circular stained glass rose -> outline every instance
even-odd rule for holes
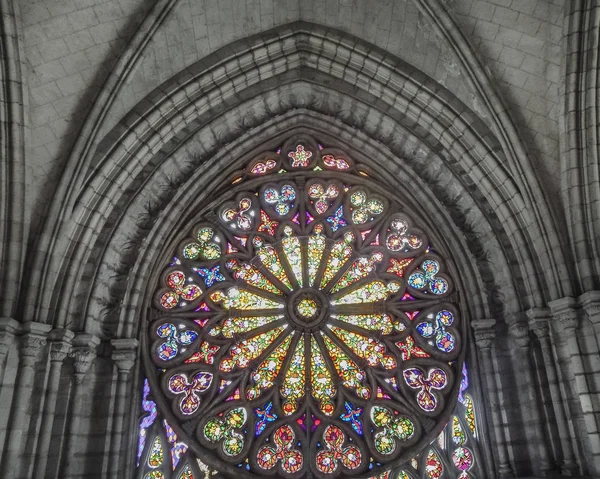
[[[309,470],[313,477],[371,477],[411,457],[431,441],[448,420],[457,395],[456,379],[462,367],[463,323],[449,296],[454,286],[441,257],[434,253],[426,234],[393,196],[384,194],[385,188],[359,173],[361,168],[339,149],[322,149],[314,140],[305,137],[288,141],[278,152],[265,152],[235,177],[229,194],[214,212],[215,222],[198,224],[189,238],[180,244],[172,264],[165,269],[154,299],[159,318],[148,323],[149,351],[164,404],[170,404],[172,422],[196,453],[214,466],[243,476],[305,477]]]

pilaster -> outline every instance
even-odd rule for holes
[[[549,303],[556,328],[557,334],[564,343],[563,353],[566,357],[566,375],[569,379],[583,413],[583,423],[585,430],[578,433],[586,432],[582,438],[590,451],[585,454],[588,468],[592,474],[600,474],[600,426],[593,409],[592,395],[587,383],[585,369],[577,336],[580,324],[580,319],[575,298],[566,297]]]
[[[527,435],[532,463],[539,458],[539,473],[543,476],[547,476],[555,468],[550,459],[550,453],[546,435],[543,429],[539,408],[543,398],[539,396],[539,392],[534,375],[535,367],[532,361],[531,341],[529,329],[524,323],[514,323],[509,328],[511,351],[515,368],[518,372],[516,379],[520,389],[519,400],[519,406],[523,414],[524,426]]]
[[[72,331],[64,329],[57,329],[51,331],[48,338],[50,345],[50,363],[48,376],[46,396],[39,436],[39,444],[36,453],[35,464],[31,464],[34,468],[35,473],[32,477],[45,477],[47,464],[51,441],[52,430],[56,412],[57,400],[63,363],[71,352],[74,335]],[[59,451],[63,446],[63,443],[58,447]]]
[[[109,469],[109,477],[116,477],[124,474],[128,470],[126,458],[131,455],[123,447],[125,427],[124,426],[127,413],[130,409],[131,399],[131,394],[128,394],[131,372],[135,364],[138,352],[139,342],[135,339],[115,339],[110,342],[113,347],[112,358],[117,368],[117,382],[113,401],[114,405],[113,426],[111,442],[111,459]]]
[[[63,477],[74,477],[78,475],[77,465],[80,460],[79,453],[84,452],[87,448],[89,437],[82,429],[83,418],[88,416],[87,412],[89,409],[84,405],[85,401],[85,392],[86,386],[85,382],[86,375],[97,355],[97,349],[100,343],[100,337],[85,333],[81,333],[76,335],[72,342],[72,351],[70,355],[74,360],[74,378],[71,399],[71,416],[68,432],[68,440],[64,458],[65,465],[63,471]]]
[[[553,353],[550,335],[550,322],[551,314],[549,309],[530,309],[527,313],[529,327],[539,341],[542,358],[542,362],[540,366],[545,374],[550,396],[549,401],[543,401],[548,426],[556,425],[558,438],[549,430],[549,438],[556,441],[554,449],[558,454],[555,459],[559,464],[562,476],[574,476],[579,468],[576,460],[573,445],[573,439],[570,435],[565,411],[567,399],[562,396],[559,385],[558,370],[557,362]]]
[[[498,390],[497,375],[494,366],[492,351],[493,342],[496,336],[496,331],[495,329],[496,321],[493,319],[472,320],[471,324],[474,331],[475,341],[481,360],[488,400],[492,418],[492,426],[495,442],[495,449],[498,461],[497,468],[499,479],[514,477],[513,471],[509,462],[509,458],[502,420],[500,413],[501,403],[498,396]]]
[[[26,441],[26,437],[31,418],[32,402],[35,396],[34,392],[36,367],[42,352],[46,345],[48,331],[52,327],[41,323],[29,322],[23,324],[21,329],[22,335],[18,337],[19,353],[19,361],[17,377],[11,410],[8,435],[2,463],[2,477],[9,478],[16,476],[22,462]]]

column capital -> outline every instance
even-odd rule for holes
[[[471,325],[474,331],[475,339],[476,344],[479,349],[489,349],[496,335],[495,327],[496,323],[496,319],[480,319],[471,321]]]
[[[97,336],[85,333],[75,334],[72,347],[71,356],[74,358],[75,376],[77,382],[82,382],[85,376],[97,354],[97,349],[101,341]]]
[[[48,338],[50,342],[50,353],[51,361],[56,362],[61,362],[71,353],[72,347],[72,341],[75,335],[71,330],[65,329],[53,329],[50,333]]]
[[[117,366],[119,372],[123,372],[128,373],[133,367],[136,360],[139,343],[138,339],[128,338],[116,339],[111,340],[111,345],[113,346],[112,357],[113,360]]]
[[[530,330],[533,331],[537,338],[541,339],[549,337],[549,323],[551,316],[551,311],[547,308],[532,308],[526,312],[529,326]]]
[[[565,297],[548,303],[552,312],[553,322],[553,326],[556,326],[557,331],[562,331],[569,335],[574,333],[578,326],[579,321],[577,308],[578,304],[574,298],[570,297]]]
[[[526,325],[519,323],[515,323],[510,326],[508,330],[509,334],[511,338],[514,342],[513,344],[518,348],[524,348],[528,346],[530,342],[529,329]]]
[[[26,366],[34,364],[38,359],[40,353],[43,349],[47,342],[48,333],[52,326],[43,323],[31,322],[23,323],[21,330],[22,334],[19,338],[20,351],[20,355]]]
[[[589,291],[578,297],[579,301],[586,313],[591,322],[595,325],[600,324],[600,291]]]

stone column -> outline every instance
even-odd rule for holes
[[[547,435],[542,426],[542,419],[539,412],[539,406],[543,399],[538,393],[537,386],[533,373],[535,366],[532,361],[532,353],[530,349],[530,342],[529,329],[522,324],[516,323],[509,327],[511,350],[515,367],[517,371],[517,382],[521,390],[519,396],[521,402],[520,406],[526,423],[525,428],[530,439],[532,458],[539,458],[539,471],[542,476],[547,476],[555,467],[551,462]]]
[[[72,331],[64,329],[52,330],[49,336],[50,346],[50,365],[48,375],[48,382],[46,394],[45,407],[43,413],[39,436],[39,445],[36,453],[35,470],[34,477],[46,477],[46,469],[52,434],[52,430],[54,422],[57,402],[57,398],[59,387],[63,362],[71,351],[71,344],[74,334]]]
[[[88,436],[81,431],[82,421],[82,416],[89,416],[89,404],[84,405],[85,379],[86,375],[92,363],[96,357],[97,349],[101,341],[98,337],[88,334],[80,334],[75,337],[71,354],[74,359],[74,379],[71,397],[71,403],[70,424],[68,424],[68,440],[64,458],[64,468],[62,477],[79,477],[82,473],[77,469],[79,458],[75,456],[81,451],[85,453]]]
[[[18,331],[20,326],[18,322],[11,318],[0,318],[0,389],[2,388],[4,381],[4,377],[7,365],[8,357],[12,348],[16,346],[15,335]]]
[[[600,474],[600,440],[599,425],[593,407],[592,397],[587,382],[585,369],[577,337],[577,332],[579,325],[579,317],[578,312],[575,308],[577,304],[573,298],[564,298],[549,303],[558,331],[565,343],[565,348],[568,355],[568,368],[566,372],[571,384],[566,384],[575,388],[574,392],[583,413],[583,423],[585,435],[584,439],[590,450],[586,455],[587,466],[592,474]]]
[[[561,451],[561,457],[556,458],[560,463],[561,475],[566,476],[572,476],[576,474],[579,467],[576,461],[572,442],[565,413],[566,398],[563,398],[560,391],[556,360],[553,353],[549,324],[551,312],[547,309],[531,309],[527,313],[530,328],[538,339],[543,361],[543,367],[546,374],[550,399],[547,409],[548,421],[555,423],[559,436],[556,449]]]
[[[24,324],[22,329],[23,335],[19,337],[20,357],[9,423],[8,436],[2,464],[1,477],[8,479],[15,477],[25,449],[26,437],[30,421],[30,414],[32,402],[35,398],[35,380],[36,366],[46,343],[46,336],[51,326],[39,323],[30,322]]]
[[[498,476],[500,479],[514,477],[513,471],[509,462],[509,457],[503,429],[502,419],[499,411],[501,407],[497,392],[496,375],[492,353],[492,344],[495,337],[495,325],[496,321],[493,319],[483,319],[481,320],[476,320],[471,323],[474,330],[475,342],[478,349],[487,393],[488,402],[492,420],[492,427],[495,440],[495,448],[497,455],[498,462],[497,466]]]
[[[114,405],[113,425],[111,441],[111,459],[109,469],[109,477],[118,477],[126,475],[126,469],[123,467],[126,462],[127,452],[127,447],[123,447],[123,439],[125,418],[131,414],[130,406],[131,404],[131,385],[130,381],[131,371],[135,363],[137,357],[138,341],[135,339],[117,339],[111,341],[113,348],[112,358],[117,367],[117,381],[115,395],[113,403]]]

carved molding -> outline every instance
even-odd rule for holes
[[[564,333],[567,335],[573,335],[578,326],[579,322],[577,309],[578,303],[573,297],[565,297],[558,300],[550,302],[549,304],[552,314],[553,322],[553,326],[556,330]]]
[[[508,331],[511,338],[511,346],[519,348],[524,348],[528,346],[530,342],[529,329],[526,325],[518,323],[520,324],[514,324],[510,326]]]
[[[111,340],[111,344],[114,348],[111,356],[117,367],[120,373],[121,372],[129,373],[135,364],[138,352],[139,341],[136,339],[117,339]]]
[[[74,335],[72,331],[65,329],[56,329],[51,331],[49,335],[50,347],[50,357],[52,362],[61,362],[72,352],[72,342]]]
[[[81,382],[85,376],[97,354],[97,349],[100,343],[100,339],[96,336],[84,333],[75,336],[71,355],[74,359],[75,375],[77,381]]]
[[[535,308],[527,311],[527,317],[530,330],[534,333],[537,338],[541,340],[541,339],[548,338],[550,333],[550,327],[549,323],[551,316],[550,309]]]
[[[600,324],[600,291],[590,291],[585,293],[578,298],[580,303],[585,311],[586,314],[590,321],[595,325]]]
[[[495,326],[497,321],[493,319],[482,319],[480,320],[475,320],[471,322],[474,331],[475,339],[476,344],[479,349],[489,349],[491,346],[496,335]]]

